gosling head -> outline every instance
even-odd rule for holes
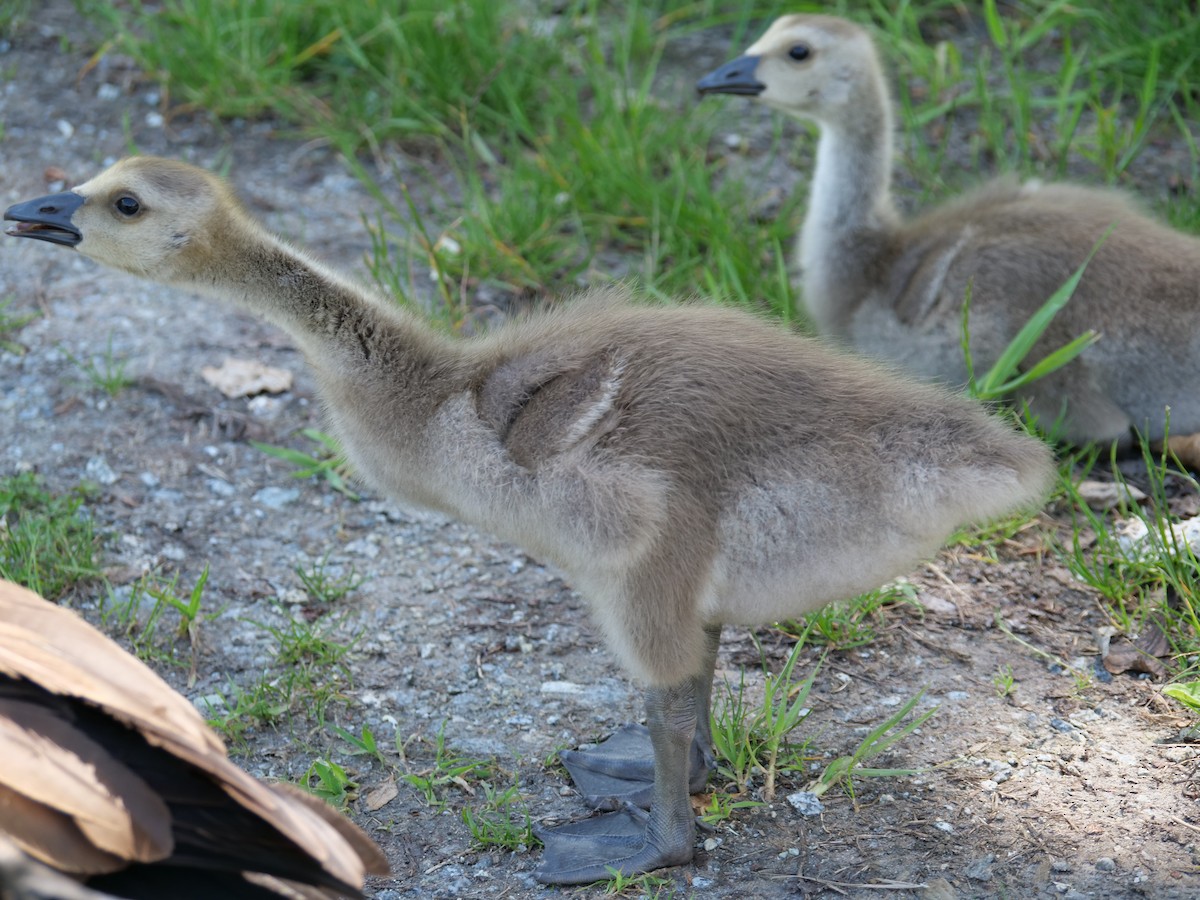
[[[136,157],[123,160],[72,190],[16,204],[5,211],[3,219],[15,223],[6,229],[7,234],[69,246],[100,263],[164,283],[193,281],[229,242],[239,242],[248,221],[230,190],[217,177],[185,163],[154,157]]]
[[[744,54],[698,80],[697,89],[702,95],[717,93],[746,95],[786,113],[827,123],[838,121],[845,116],[845,109],[862,83],[877,77],[874,50],[867,32],[852,23],[834,17],[810,15],[791,15],[778,18]]]

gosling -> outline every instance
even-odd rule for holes
[[[1048,429],[1062,417],[1059,435],[1070,443],[1117,441],[1123,449],[1132,443],[1132,428],[1157,441],[1168,430],[1179,438],[1170,442],[1188,465],[1200,465],[1200,444],[1185,439],[1200,429],[1200,239],[1173,230],[1147,217],[1125,196],[1112,190],[1002,178],[906,222],[898,215],[890,194],[893,125],[889,93],[876,49],[865,30],[841,18],[793,14],[778,19],[744,54],[700,79],[699,92],[747,95],[789,115],[818,122],[820,133],[808,210],[797,245],[804,303],[817,332],[925,378],[958,385],[968,378],[961,346],[961,319],[965,293],[971,285],[970,341],[977,370],[987,369],[1035,311],[1074,273],[1111,226],[1115,226],[1089,262],[1073,296],[1032,351],[1030,362],[1092,329],[1101,339],[1071,364],[1023,389],[1018,396]]]
[[[12,206],[9,234],[68,246],[97,261],[181,289],[233,300],[287,330],[313,366],[333,430],[361,478],[395,500],[453,515],[557,564],[586,598],[612,652],[646,687],[647,729],[621,730],[611,743],[569,759],[588,801],[617,811],[543,832],[546,848],[537,877],[545,883],[584,883],[687,863],[693,858],[695,827],[688,791],[702,787],[713,762],[708,707],[721,625],[769,623],[875,587],[933,553],[955,528],[1039,503],[1054,473],[1049,449],[959,395],[899,378],[745,313],[706,305],[641,307],[618,288],[599,290],[481,337],[456,340],[438,333],[412,312],[368,290],[266,232],[215,176],[183,163],[148,157],[124,160],[73,190]]]

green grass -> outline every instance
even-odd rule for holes
[[[320,758],[314,760],[301,783],[302,787],[336,808],[345,811],[351,800],[357,796],[359,786],[349,776],[346,770],[339,764],[331,760]]]
[[[224,697],[224,710],[210,710],[209,718],[219,730],[233,738],[241,737],[246,730],[259,724],[273,724],[300,716],[324,726],[330,705],[342,703],[346,698],[344,691],[352,684],[349,656],[360,635],[346,625],[347,615],[318,617],[314,621],[293,618],[287,610],[277,608],[275,622],[247,621],[270,636],[274,643],[271,662],[248,689],[237,687],[233,689],[233,710],[228,697]],[[245,716],[247,721],[239,721],[239,716]]]
[[[462,819],[470,832],[474,845],[480,849],[498,848],[511,851],[519,851],[538,846],[542,843],[534,834],[532,820],[516,785],[500,790],[485,782],[482,786],[484,793],[482,803],[463,806]]]
[[[40,478],[31,472],[0,479],[0,577],[16,582],[51,600],[57,600],[74,587],[101,577],[99,558],[100,539],[84,504],[92,492],[87,486],[80,486],[65,494],[54,494],[43,487]]]
[[[13,298],[9,296],[0,300],[0,349],[18,355],[24,352],[24,348],[13,339],[20,329],[38,317],[38,312],[18,312],[11,309]],[[0,125],[0,139],[3,134],[3,129]]]
[[[780,630],[794,637],[801,643],[813,643],[825,645],[833,649],[846,650],[872,642],[885,621],[887,612],[896,605],[907,605],[919,608],[916,599],[916,588],[906,581],[900,579],[851,600],[829,604],[802,618],[779,623]]]
[[[802,639],[794,645],[781,671],[776,676],[768,672],[764,658],[764,696],[762,704],[751,704],[746,697],[745,672],[735,688],[725,682],[723,694],[718,692],[712,715],[712,728],[719,775],[734,786],[734,794],[747,794],[753,778],[762,775],[761,795],[769,803],[774,797],[776,780],[780,771],[803,771],[806,741],[796,745],[788,744],[788,738],[808,714],[807,699],[820,665],[815,665],[807,677],[799,681],[793,681],[794,670],[804,648]]]
[[[308,452],[251,440],[251,445],[266,454],[292,464],[297,470],[291,473],[293,477],[302,479],[312,477],[322,479],[334,490],[354,501],[361,499],[349,486],[352,470],[335,438],[315,428],[301,429],[301,435],[314,444],[315,450]]]
[[[871,730],[849,755],[839,757],[827,765],[820,776],[808,787],[808,791],[818,797],[839,784],[853,799],[855,778],[890,778],[915,774],[919,770],[869,767],[863,763],[885,752],[901,739],[917,730],[937,712],[936,706],[919,713],[914,713],[923,695],[923,690],[903,704],[897,711]]]
[[[399,137],[453,135],[465,124],[502,128],[515,115],[542,108],[552,85],[544,76],[562,63],[557,43],[568,35],[551,36],[509,5],[481,0],[411,0],[402,5],[369,0],[354,5],[328,0],[299,4],[278,0],[255,0],[234,4],[216,0],[173,0],[149,5],[136,0],[126,6],[87,0],[81,4],[110,28],[117,48],[129,53],[176,101],[231,117],[280,112],[310,134],[335,134],[343,145],[376,146]]]
[[[308,567],[297,566],[294,570],[312,601],[324,605],[330,605],[346,597],[364,583],[366,579],[356,575],[355,567],[351,564],[347,569],[337,566],[330,566],[328,561],[329,553]]]
[[[657,63],[671,40],[708,22],[748,21],[750,4],[733,13],[716,3],[633,2],[615,10],[599,3],[570,3],[560,16],[511,4],[468,0],[454,3],[412,2],[398,12],[385,4],[283,4],[266,0],[234,5],[206,0],[171,0],[153,8],[91,0],[83,5],[109,28],[114,46],[128,52],[160,83],[174,102],[198,105],[224,116],[278,115],[352,155],[366,149],[381,157],[389,143],[421,140],[458,173],[446,199],[471,208],[471,215],[430,223],[427,235],[414,233],[413,209],[392,194],[373,266],[392,268],[382,279],[396,287],[411,280],[407,264],[415,255],[438,255],[434,263],[453,283],[442,292],[447,300],[487,282],[511,293],[570,290],[577,281],[632,276],[653,294],[674,295],[702,292],[791,316],[792,300],[780,253],[794,226],[789,210],[763,223],[756,211],[770,189],[709,177],[706,157],[719,110],[697,111],[690,95],[663,99],[656,91]]]
[[[128,361],[119,359],[114,355],[112,347],[112,337],[111,332],[108,337],[105,352],[96,358],[79,359],[64,349],[64,354],[87,378],[94,388],[104,391],[110,398],[114,398],[135,381],[127,372]]]
[[[1077,494],[1077,482],[1090,474],[1098,455],[1083,458],[1079,467],[1061,480],[1071,517],[1070,529],[1058,545],[1059,556],[1077,580],[1093,589],[1103,601],[1100,612],[1123,634],[1136,635],[1151,622],[1161,629],[1170,644],[1173,658],[1166,661],[1168,670],[1177,673],[1189,666],[1188,659],[1200,651],[1200,561],[1192,544],[1179,532],[1181,517],[1172,510],[1171,498],[1181,487],[1190,492],[1200,491],[1194,476],[1178,469],[1166,454],[1157,454],[1143,445],[1147,500],[1142,504],[1126,502],[1106,513],[1091,510]],[[1134,525],[1144,536],[1138,539],[1126,538],[1116,526],[1118,518]],[[1125,480],[1114,462],[1111,477],[1120,484]]]
[[[791,317],[795,309],[783,260],[799,218],[803,187],[766,221],[758,214],[773,186],[715,172],[709,156],[719,134],[735,128],[745,100],[697,102],[685,89],[667,88],[661,59],[680,43],[718,26],[732,36],[730,55],[739,51],[780,12],[812,10],[847,15],[872,28],[892,74],[902,119],[901,165],[922,200],[937,198],[997,169],[1055,176],[1084,167],[1099,181],[1121,181],[1154,135],[1177,134],[1188,140],[1194,174],[1200,165],[1189,124],[1198,113],[1191,66],[1197,55],[1197,18],[1168,0],[1132,5],[1112,0],[1083,5],[1047,0],[1017,6],[944,0],[843,0],[834,4],[645,0],[616,5],[577,0],[555,9],[509,2],[413,0],[407,4],[317,2],[174,0],[156,4],[79,1],[111,34],[111,47],[132,55],[177,104],[201,106],[221,116],[275,116],[345,152],[352,167],[384,203],[370,262],[377,279],[400,297],[434,300],[452,329],[464,324],[472,296],[483,286],[506,297],[562,292],[581,282],[631,277],[656,297],[701,293]],[[416,200],[377,188],[375,163],[389,159],[397,145],[430,153],[453,169],[452,181],[424,173],[410,160],[400,175]],[[1177,220],[1192,223],[1195,214],[1180,209]]]
[[[27,22],[33,5],[32,0],[6,0],[0,6],[0,34],[10,33]]]
[[[492,767],[490,763],[483,760],[461,757],[448,747],[445,735],[445,723],[443,722],[432,742],[434,755],[427,765],[415,769],[409,760],[407,748],[403,749],[402,755],[409,770],[400,777],[419,791],[430,806],[444,808],[447,803],[446,791],[453,787],[457,791],[470,795],[475,793],[468,780],[490,778]],[[409,742],[417,741],[421,744],[431,743],[423,738],[412,738]]]
[[[204,591],[209,575],[209,567],[207,563],[193,586],[184,593],[180,593],[178,572],[168,579],[156,570],[145,574],[130,587],[128,600],[118,600],[111,591],[101,614],[105,621],[123,632],[134,653],[143,659],[153,659],[174,664],[183,664],[176,651],[176,643],[186,637],[191,651],[187,664],[195,672],[200,625],[206,616],[201,609]],[[165,637],[158,633],[168,614],[172,614],[177,620],[172,634]]]
[[[1005,699],[1014,695],[1016,690],[1016,680],[1013,673],[1011,665],[1006,664],[998,668],[993,676],[992,681],[996,695],[1001,699]]]

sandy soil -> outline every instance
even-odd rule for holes
[[[288,467],[250,447],[248,438],[304,447],[296,430],[318,424],[313,384],[299,354],[282,334],[241,314],[111,273],[49,244],[0,239],[0,296],[40,316],[15,336],[26,352],[0,354],[0,476],[32,468],[58,491],[88,479],[101,485],[89,509],[106,534],[105,563],[118,600],[141,573],[156,567],[189,585],[211,563],[193,684],[186,666],[163,666],[164,676],[196,701],[253,684],[272,657],[273,641],[257,623],[279,624],[305,610],[294,568],[324,557],[369,579],[337,607],[335,634],[358,637],[340,678],[345,701],[330,705],[328,719],[356,733],[366,724],[389,747],[394,734],[432,738],[444,722],[446,740],[460,755],[494,759],[501,787],[516,782],[535,820],[566,819],[586,814],[560,769],[544,764],[556,748],[593,740],[640,713],[639,693],[601,648],[580,600],[558,576],[518,550],[451,522],[404,513],[369,495],[357,504],[317,483],[291,480]],[[995,561],[952,550],[912,575],[920,605],[890,611],[882,635],[863,649],[832,653],[817,678],[806,725],[815,759],[851,752],[867,731],[920,689],[939,713],[879,762],[923,770],[917,776],[858,781],[855,799],[833,790],[818,817],[804,817],[783,798],[805,784],[786,778],[774,803],[736,813],[704,835],[694,863],[666,873],[678,896],[1169,897],[1200,897],[1197,752],[1172,740],[1185,722],[1151,682],[1126,675],[1084,685],[997,629],[996,615],[1034,648],[1094,670],[1101,606],[1049,553],[1047,535],[1060,525],[1052,509],[1040,523],[999,548]],[[251,208],[275,228],[358,273],[368,240],[360,220],[374,205],[327,149],[285,138],[269,123],[216,124],[203,117],[162,119],[155,92],[125,61],[109,56],[83,75],[92,33],[66,0],[44,0],[32,24],[0,39],[0,205],[80,182],[135,143],[142,152],[181,156],[211,167],[225,162]],[[395,874],[369,886],[373,897],[547,897],[600,892],[541,888],[531,879],[538,853],[474,850],[460,809],[480,801],[451,788],[440,812],[402,781],[396,799],[373,811],[358,799],[349,811],[386,848]],[[288,727],[251,731],[237,760],[257,776],[297,780],[328,747],[368,792],[390,776],[378,762],[354,756],[315,722],[297,718]],[[271,399],[225,400],[199,373],[229,357],[259,360],[295,373],[294,389]],[[71,360],[102,356],[110,339],[112,356],[126,361],[137,382],[114,399],[93,388]],[[760,685],[757,651],[745,630],[729,630],[718,673]],[[106,590],[91,586],[72,600],[94,622]],[[701,73],[727,51],[717,40],[689,62]],[[788,652],[783,637],[759,633],[776,669]],[[1011,665],[1016,693],[1000,699],[992,676]],[[409,772],[432,760],[429,744],[409,743]]]

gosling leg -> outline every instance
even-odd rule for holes
[[[675,688],[651,688],[646,695],[648,730],[654,754],[654,779],[649,814],[628,806],[621,810],[553,829],[537,829],[537,835],[545,844],[542,864],[534,876],[546,884],[581,884],[610,879],[614,872],[630,876],[689,862],[694,855],[695,821],[689,798],[689,757],[697,739],[698,710],[703,698],[697,694],[697,678],[690,678]]]
[[[651,805],[654,781],[654,751],[649,730],[639,724],[626,724],[603,742],[590,750],[563,750],[560,757],[585,802],[593,808],[606,811],[616,810],[627,804],[646,809]],[[690,794],[703,791],[716,762],[712,749],[710,706],[712,679],[722,626],[707,626],[703,673],[689,679],[690,689],[697,701],[697,724],[688,759],[688,789]]]

